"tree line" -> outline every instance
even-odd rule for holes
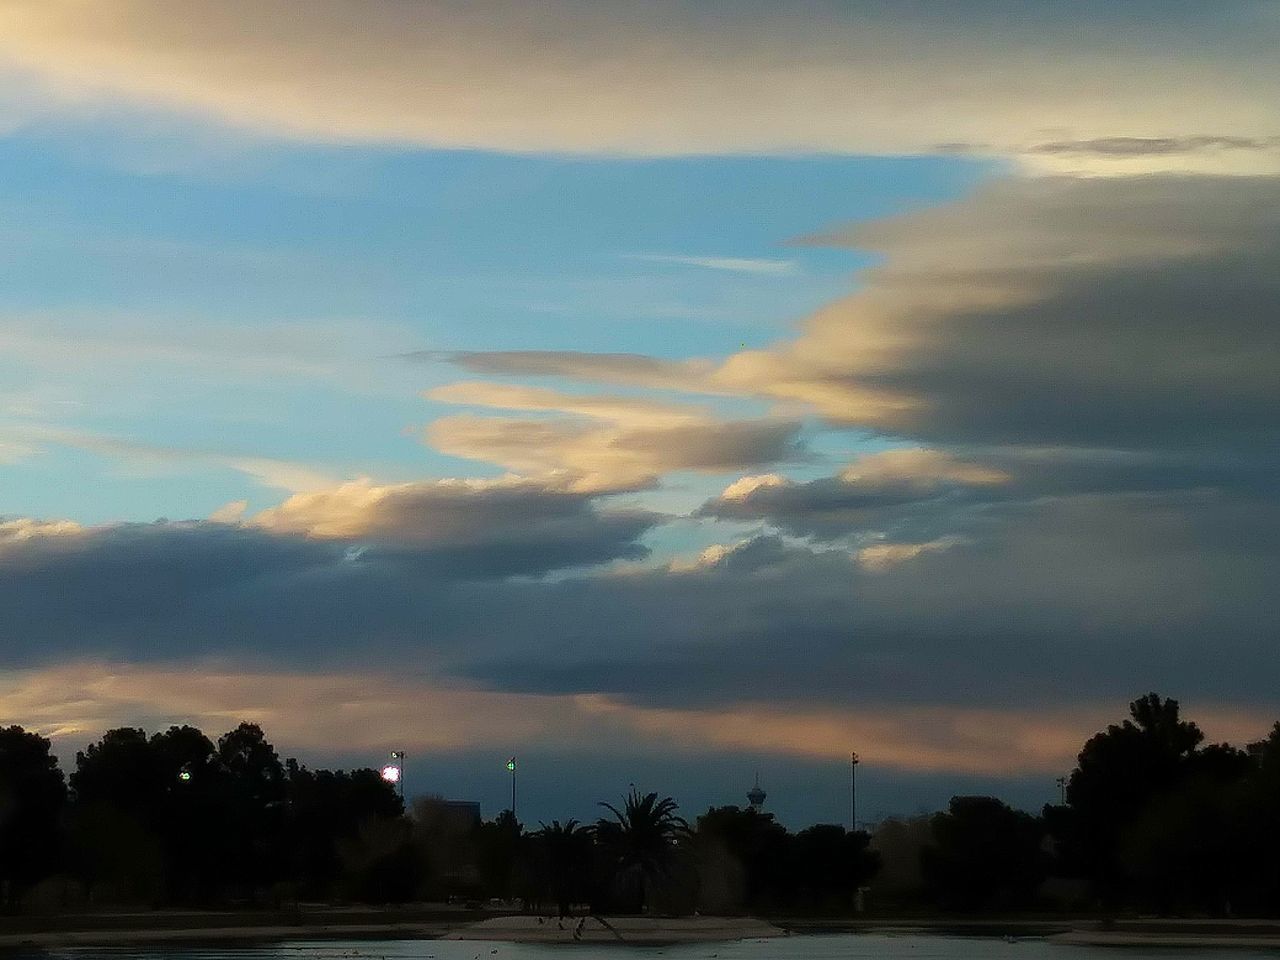
[[[1240,749],[1227,744],[1207,744],[1198,725],[1181,717],[1178,702],[1152,693],[1131,702],[1129,717],[1088,739],[1065,785],[1065,802],[1045,806],[1038,817],[1011,809],[992,797],[955,797],[945,813],[886,821],[877,828],[873,843],[882,860],[876,890],[882,904],[961,911],[1059,908],[1106,915],[1128,911],[1166,915],[1273,916],[1280,912],[1280,722],[1266,738]]]
[[[1266,739],[1243,748],[1206,743],[1197,725],[1181,718],[1177,702],[1150,694],[1130,704],[1130,717],[1088,739],[1065,786],[1065,800],[1032,815],[991,797],[957,796],[942,813],[883,821],[872,833],[822,823],[792,833],[764,811],[733,806],[715,807],[688,823],[672,798],[633,791],[590,824],[558,820],[527,830],[509,810],[486,822],[465,806],[423,797],[409,809],[376,770],[315,770],[279,756],[258,725],[243,723],[214,742],[194,726],[175,726],[152,735],[135,728],[113,729],[76,756],[74,771],[64,778],[47,739],[16,726],[0,729],[0,894],[6,907],[80,908],[99,905],[210,906],[502,899],[542,913],[598,912],[842,914],[864,904],[873,911],[978,912],[1055,909],[1270,915],[1280,906],[1280,723]]]
[[[733,905],[744,876],[731,851],[743,821],[767,823],[778,848],[768,853],[777,902],[843,905],[875,868],[866,833],[848,833],[840,826],[816,826],[792,836],[768,816],[721,807],[691,825],[678,815],[675,800],[634,791],[618,805],[602,804],[605,815],[592,825],[556,821],[528,831],[508,809],[489,822],[469,813],[472,808],[430,797],[418,799],[408,811],[395,788],[374,769],[316,770],[280,757],[259,726],[245,722],[214,741],[194,726],[175,726],[152,735],[135,728],[112,729],[76,756],[74,770],[64,778],[48,739],[17,726],[0,729],[0,898],[7,909],[112,906],[287,906],[305,902],[484,901],[494,897],[540,911],[691,912],[709,903]]]

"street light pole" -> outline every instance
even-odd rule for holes
[[[851,832],[856,832],[857,827],[856,814],[856,767],[859,762],[858,756],[855,752],[851,754],[851,763],[850,767],[851,775],[850,793],[851,815]]]
[[[397,750],[390,753],[391,763],[382,767],[381,776],[384,781],[393,785],[393,789],[397,791],[403,805],[405,796],[404,789],[404,758],[406,754],[402,751]]]
[[[392,758],[398,767],[399,773],[397,781],[400,796],[403,805],[405,794],[404,790],[405,772],[405,752],[401,750],[392,752]]]
[[[516,772],[517,766],[516,761],[516,757],[512,756],[507,763],[507,768],[511,774],[511,809],[513,822],[516,822]]]

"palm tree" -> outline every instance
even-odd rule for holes
[[[541,828],[534,836],[539,885],[549,889],[556,901],[560,918],[565,917],[574,898],[582,895],[591,866],[593,829],[571,818],[564,825],[555,819],[550,826],[540,823]]]
[[[608,803],[600,803],[613,814],[614,821],[602,819],[597,829],[597,835],[613,847],[611,859],[622,875],[636,883],[639,906],[643,913],[647,887],[655,881],[668,876],[679,844],[690,835],[687,821],[676,814],[678,805],[670,796],[659,799],[657,792],[641,795],[633,787],[621,810]]]

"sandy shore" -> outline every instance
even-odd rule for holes
[[[764,921],[752,918],[697,917],[685,918],[632,917],[620,918],[599,918],[593,917],[557,919],[553,917],[511,916],[487,919],[452,931],[446,939],[532,943],[612,943],[659,944],[724,941],[785,936],[787,932]]]
[[[435,924],[409,923],[376,924],[316,924],[140,929],[76,930],[47,931],[0,934],[0,949],[29,946],[40,947],[67,946],[123,946],[139,944],[226,942],[238,941],[247,943],[287,940],[378,939],[437,939],[449,933],[452,927]]]
[[[1056,943],[1091,946],[1230,947],[1280,949],[1280,920],[1129,919],[1103,923],[1096,920],[900,919],[877,918],[785,921],[789,930],[755,918],[696,917],[684,918],[633,917],[556,919],[517,915],[490,917],[477,921],[459,911],[419,910],[388,915],[375,910],[331,908],[298,917],[205,913],[72,915],[25,921],[26,929],[0,926],[0,950],[29,947],[146,945],[150,944],[257,943],[286,940],[437,939],[557,944],[586,943],[664,944],[758,939],[808,933],[896,933],[902,935],[956,935],[1043,938]]]
[[[1093,930],[1074,930],[1069,932],[1057,934],[1047,938],[1052,942],[1076,945],[1091,946],[1193,947],[1203,948],[1236,947],[1263,948],[1269,949],[1280,948],[1280,935],[1263,935],[1247,933],[1216,933],[1202,934],[1146,931],[1140,932],[1125,932]]]

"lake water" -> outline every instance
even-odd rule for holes
[[[1245,948],[1212,948],[1088,947],[1054,943],[1032,937],[1007,943],[1003,939],[922,935],[842,934],[838,935],[807,935],[776,939],[654,947],[619,945],[530,945],[473,941],[418,940],[304,941],[242,946],[168,946],[105,948],[68,948],[4,953],[5,960],[849,960],[1165,960],[1215,958],[1222,960],[1276,960],[1280,952]]]

